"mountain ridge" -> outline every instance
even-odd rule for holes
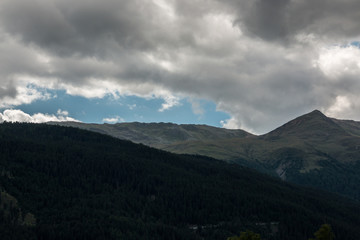
[[[136,143],[142,143],[146,145],[161,148],[161,145],[169,145],[176,142],[208,140],[210,138],[223,139],[248,137],[255,136],[241,129],[224,129],[201,124],[186,124],[162,123],[143,123],[137,122],[109,124],[87,124],[76,122],[49,122],[48,124],[77,127],[113,136],[118,138],[132,141]]]
[[[354,184],[360,182],[360,176],[353,171],[360,168],[360,122],[334,119],[326,116],[317,109],[311,112],[298,117],[267,133],[259,136],[253,135],[241,130],[230,130],[202,125],[153,124],[141,123],[122,123],[114,125],[91,125],[76,123],[77,127],[99,132],[126,139],[175,153],[204,155],[250,167],[268,174],[277,176],[286,181],[319,188],[338,193],[360,200],[360,186]],[[52,123],[60,125],[74,125],[69,123]],[[187,135],[190,131],[191,137]]]
[[[272,131],[262,136],[271,136],[269,137],[278,136],[291,136],[293,135],[302,138],[309,138],[313,136],[326,138],[327,136],[337,134],[342,134],[347,135],[348,133],[339,125],[331,119],[326,116],[318,110],[315,110],[311,112],[298,117],[288,122]]]

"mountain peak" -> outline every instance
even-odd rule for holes
[[[330,135],[339,134],[343,134],[347,135],[346,131],[337,124],[331,119],[318,110],[315,110],[311,112],[303,115],[292,120],[267,134],[265,135],[270,137],[279,136],[295,136],[300,138],[317,137],[324,138],[324,137],[328,138]]]
[[[297,123],[298,124],[306,124],[313,121],[323,121],[327,123],[333,124],[333,121],[320,111],[318,110],[314,110],[311,112],[298,117],[291,121],[289,123],[293,121]]]
[[[311,112],[302,116],[299,117],[303,117],[306,116],[319,117],[323,117],[327,118],[328,117],[319,110],[316,109]]]
[[[320,110],[316,109],[311,112],[307,114],[319,114],[324,115]]]

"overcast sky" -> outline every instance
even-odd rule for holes
[[[179,123],[203,123],[230,128],[241,128],[254,133],[265,133],[299,115],[318,109],[332,117],[360,120],[360,1],[354,0],[150,0],[0,0],[0,120],[11,120],[41,122],[48,120],[77,120],[86,122],[159,121],[171,121]]]

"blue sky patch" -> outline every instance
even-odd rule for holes
[[[171,122],[181,124],[204,124],[221,127],[220,121],[231,118],[229,114],[216,110],[216,106],[214,102],[201,99],[184,99],[180,100],[180,104],[161,112],[159,110],[164,102],[164,100],[159,98],[153,98],[149,99],[133,96],[124,96],[116,98],[110,95],[100,98],[93,98],[89,99],[84,97],[68,95],[64,90],[48,90],[46,92],[55,97],[45,100],[39,100],[35,101],[30,104],[25,104],[15,107],[31,115],[38,113],[56,114],[59,109],[69,111],[69,117],[88,123],[103,123],[105,118],[111,119],[112,118],[121,121],[132,122],[136,121],[141,122]]]

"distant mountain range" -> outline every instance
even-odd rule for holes
[[[358,240],[360,233],[360,202],[316,189],[301,187],[233,163],[227,163],[207,157],[190,155],[179,155],[171,153],[77,128],[25,123],[1,123],[0,128],[0,232],[1,240],[27,239],[78,240],[84,239],[105,240],[119,239],[134,240],[142,239],[151,240],[213,240],[226,239],[248,229],[261,234],[263,240],[301,240],[310,238],[322,223],[329,223],[332,227],[337,239]],[[240,131],[230,131],[200,126],[193,128],[188,127],[189,135],[199,132],[198,137],[210,136],[227,137],[237,139],[255,138]],[[277,138],[279,132],[275,130],[269,138]],[[266,138],[261,141],[275,141]]]
[[[76,127],[105,134],[143,144],[175,153],[180,153],[202,155],[236,163],[262,171],[271,175],[276,175],[284,180],[295,183],[319,188],[339,193],[360,200],[360,122],[329,118],[316,109],[312,112],[299,117],[264,135],[256,136],[242,130],[232,130],[202,125],[193,125],[189,124],[181,125],[169,123],[142,123],[90,124],[70,122],[52,123],[59,125]]]

